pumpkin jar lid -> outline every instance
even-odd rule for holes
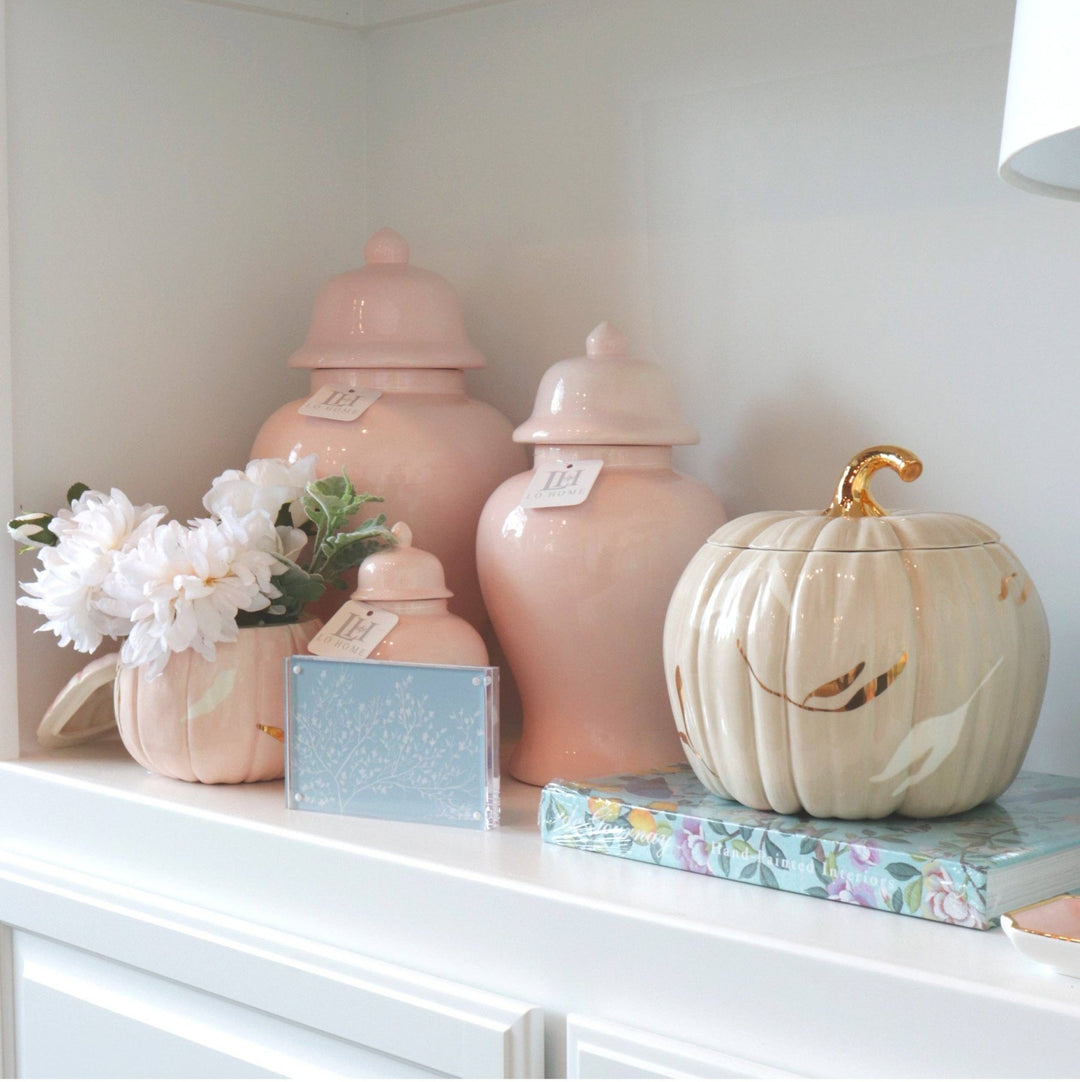
[[[625,337],[610,323],[600,323],[586,339],[586,356],[562,360],[547,369],[538,387],[532,415],[512,433],[515,442],[551,445],[571,444],[594,445],[648,445],[667,446],[697,443],[699,433],[682,418],[671,382],[658,364],[629,357]]]
[[[869,493],[869,479],[879,468],[892,468],[906,481],[913,481],[922,473],[922,462],[907,449],[884,445],[862,451],[851,460],[839,481],[832,504],[824,511],[767,511],[745,515],[728,522],[709,537],[709,543],[725,547],[775,551],[803,551],[860,552],[960,548],[978,546],[999,542],[999,534],[973,518],[948,512],[885,512]]]
[[[367,557],[358,568],[357,588],[351,595],[353,599],[369,602],[444,599],[454,596],[446,585],[443,566],[434,554],[412,547],[412,530],[405,522],[398,522],[390,530],[398,542],[394,547],[381,550]]]
[[[290,367],[327,369],[344,368],[412,368],[463,369],[484,367],[484,358],[468,340],[459,298],[446,280],[435,273],[410,264],[408,243],[393,229],[383,228],[372,235],[364,247],[365,266],[334,276],[326,282],[317,295],[306,340],[289,360]]]
[[[37,739],[41,747],[48,749],[62,748],[82,743],[108,732],[115,732],[117,723],[114,708],[113,688],[120,654],[112,652],[92,660],[70,679],[57,695],[45,713],[37,731]]]

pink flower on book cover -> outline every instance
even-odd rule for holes
[[[982,927],[984,922],[975,907],[972,906],[963,887],[956,885],[946,871],[939,865],[934,864],[929,866],[924,878],[925,886],[923,904],[933,918],[937,920],[966,927]]]
[[[871,908],[879,908],[879,902],[872,887],[868,883],[851,882],[843,877],[833,880],[827,887],[828,898]]]
[[[849,853],[852,864],[859,869],[865,869],[879,865],[881,860],[880,848],[873,841],[854,842],[849,845]]]
[[[680,869],[706,873],[712,845],[704,838],[704,825],[701,820],[686,818],[679,829],[675,831],[675,858]]]

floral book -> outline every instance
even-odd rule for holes
[[[1003,912],[1080,886],[1080,779],[1024,771],[998,800],[957,816],[925,821],[897,816],[875,821],[827,820],[755,810],[709,793],[686,765],[650,773],[616,776],[583,783],[555,780],[543,788],[539,817],[543,841],[682,870],[979,929],[993,927]]]

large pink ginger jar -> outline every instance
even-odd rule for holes
[[[681,418],[670,381],[656,364],[629,358],[624,337],[608,324],[599,325],[588,338],[586,356],[560,362],[546,372],[538,389],[533,415],[513,433],[515,440],[535,443],[535,468],[555,473],[580,460],[603,461],[587,499],[574,506],[521,506],[534,473],[522,473],[504,482],[487,501],[479,526],[477,552],[481,585],[494,626],[520,691],[523,708],[522,735],[508,766],[517,779],[539,786],[558,776],[574,779],[658,767],[684,759],[668,706],[662,659],[662,632],[669,596],[687,561],[725,517],[719,499],[703,484],[672,469],[673,445],[697,442],[697,432]]]
[[[511,441],[511,423],[492,407],[467,396],[464,372],[484,366],[484,359],[468,341],[459,300],[443,277],[410,264],[408,243],[392,229],[381,229],[367,241],[364,267],[332,277],[318,293],[306,342],[289,360],[290,366],[311,369],[311,395],[325,389],[379,393],[377,399],[355,420],[339,420],[301,414],[308,397],[284,405],[264,423],[254,443],[252,457],[284,457],[316,453],[321,476],[345,471],[357,487],[385,498],[379,508],[390,521],[408,521],[419,544],[441,560],[453,597],[450,608],[478,629],[488,627],[475,567],[475,528],[487,496],[505,479],[525,467],[525,453]],[[345,599],[345,595],[331,590],[315,611],[327,618]]]
[[[312,617],[299,623],[240,628],[236,642],[216,644],[216,659],[210,662],[191,649],[172,655],[160,676],[148,680],[142,667],[118,669],[114,689],[114,708],[122,742],[136,761],[152,772],[188,782],[231,783],[271,780],[284,777],[284,658],[306,652],[306,646],[322,624]]]

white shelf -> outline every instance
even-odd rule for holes
[[[1048,1074],[1080,1036],[1080,983],[1033,966],[1014,951],[1000,931],[976,932],[541,844],[536,825],[537,790],[508,780],[504,785],[504,826],[487,833],[286,810],[281,783],[223,787],[192,785],[148,775],[116,745],[102,744],[0,765],[0,817],[8,825],[2,855],[56,864],[166,898],[500,993],[611,1021],[642,1015],[640,982],[648,984],[650,1028],[676,1039],[711,1043],[699,1027],[722,1010],[733,1033],[766,1036],[780,1025],[790,1033],[777,1068],[838,1074],[845,1063],[837,1049],[820,1041],[834,1017],[871,1019],[884,1003],[913,1030],[931,1032],[948,1016],[954,1035],[939,1047],[900,1050],[897,1064],[917,1075],[932,1051],[941,1074],[960,1074],[976,1039],[983,1047],[980,1073],[1022,1074],[1032,1051],[1014,1043],[1018,1029],[1028,1034]],[[720,1044],[720,1052],[745,1054],[754,1044]]]

